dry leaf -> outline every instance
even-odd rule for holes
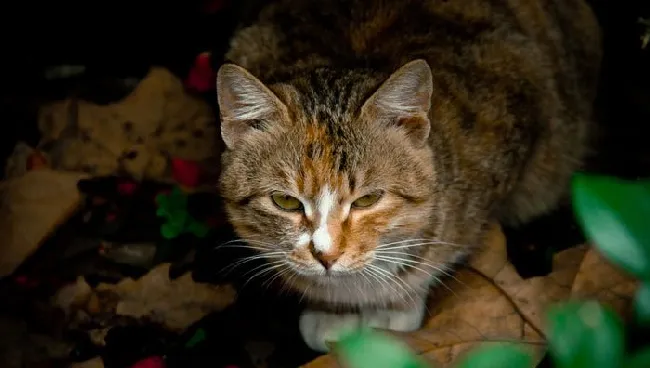
[[[73,363],[70,367],[71,368],[104,368],[104,364],[102,358],[100,357],[96,357],[87,361],[77,363]]]
[[[106,284],[101,284],[96,287],[96,292],[110,292],[117,295],[117,303],[115,313],[119,315],[139,318],[144,317],[164,325],[171,330],[182,330],[191,325],[210,313],[222,310],[234,302],[236,295],[235,289],[230,285],[214,285],[194,282],[189,273],[171,281],[169,277],[170,264],[161,264],[142,277],[137,280],[127,278],[114,285]]]
[[[442,288],[437,289],[429,303],[430,316],[421,330],[410,333],[393,333],[406,343],[419,355],[436,367],[452,367],[459,356],[481,344],[520,342],[526,344],[540,357],[545,348],[543,319],[545,310],[552,304],[573,298],[593,298],[611,306],[623,315],[628,312],[637,283],[633,278],[623,274],[608,263],[595,249],[585,246],[576,247],[556,254],[552,273],[543,277],[536,277],[524,280],[520,278],[512,265],[507,261],[505,239],[499,228],[495,227],[488,240],[486,249],[471,262],[471,266],[458,272],[448,284],[454,293]],[[310,368],[339,367],[333,355],[324,355],[304,366]]]
[[[90,298],[93,292],[91,287],[82,276],[79,276],[75,282],[64,286],[58,290],[56,294],[52,297],[51,302],[52,305],[59,308],[65,312],[68,317],[74,309],[86,303]]]
[[[85,174],[42,169],[27,172],[22,176],[10,179],[0,184],[0,232],[3,236],[3,240],[0,244],[0,278],[9,275],[28,257],[37,250],[44,240],[60,225],[65,222],[79,205],[81,201],[81,196],[77,188],[77,182],[88,175]]]
[[[195,282],[189,273],[173,280],[169,278],[170,263],[166,263],[158,266],[137,280],[126,278],[115,284],[99,284],[94,290],[89,286],[83,277],[79,277],[75,283],[63,287],[51,298],[51,304],[65,311],[68,317],[86,318],[87,315],[106,318],[108,316],[126,316],[146,319],[163,325],[171,330],[182,331],[208,314],[223,310],[235,301],[236,292],[232,285],[215,285]]]
[[[214,114],[210,106],[201,99],[186,92],[182,80],[165,68],[152,67],[124,99],[108,104],[99,104],[74,98],[40,106],[38,124],[42,138],[38,146],[49,147],[46,153],[53,168],[71,170],[90,170],[96,176],[100,176],[126,173],[135,178],[146,178],[166,181],[170,180],[168,162],[170,156],[199,162],[207,164],[220,150],[220,143],[214,122]],[[123,155],[137,153],[128,160],[122,160]]]

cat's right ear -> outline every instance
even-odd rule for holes
[[[225,144],[229,149],[233,149],[245,136],[255,129],[263,129],[265,122],[286,115],[286,106],[280,101],[276,95],[259,80],[243,68],[232,64],[225,64],[218,70],[216,86],[221,119],[221,134]]]

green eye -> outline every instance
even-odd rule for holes
[[[357,198],[352,204],[353,207],[358,208],[366,208],[371,206],[375,204],[381,199],[382,195],[381,193],[373,193]]]
[[[276,193],[271,195],[271,198],[276,206],[283,210],[288,211],[296,211],[302,209],[302,204],[299,199],[287,195],[282,193]]]

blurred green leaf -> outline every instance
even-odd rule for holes
[[[625,341],[622,323],[617,314],[596,302],[579,303],[575,302],[570,302],[558,306],[552,307],[547,314],[548,321],[548,335],[549,353],[554,363],[555,368],[619,368],[624,360],[625,346]]]
[[[635,296],[634,303],[634,310],[636,322],[640,325],[646,326],[650,325],[650,284],[646,283],[642,283],[639,287]]]
[[[650,348],[646,348],[646,349],[633,355],[629,358],[627,360],[624,365],[624,368],[646,368],[650,367]]]
[[[172,239],[178,236],[182,231],[182,227],[176,226],[175,224],[171,223],[166,223],[161,226],[161,232],[162,236],[166,239]]]
[[[608,259],[641,280],[650,280],[650,181],[628,181],[610,177],[577,174],[574,178],[572,183],[573,203],[578,219],[587,236],[602,253]]]
[[[195,236],[199,238],[204,238],[209,232],[210,228],[206,225],[192,218],[191,217],[190,222],[187,226],[187,231],[191,233]]]
[[[531,355],[520,346],[512,345],[503,345],[499,346],[481,347],[470,352],[456,368],[529,368],[533,367],[533,360]]]
[[[351,368],[427,368],[426,364],[401,342],[388,336],[368,330],[359,330],[345,336],[336,344],[336,351],[339,357],[345,362],[345,366]]]
[[[185,347],[188,348],[192,348],[199,344],[199,343],[204,342],[207,336],[206,331],[202,328],[198,328],[195,332],[193,336],[185,343]]]

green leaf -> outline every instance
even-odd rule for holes
[[[532,368],[534,363],[532,356],[521,347],[514,345],[503,345],[499,346],[481,347],[471,351],[456,368]]]
[[[558,306],[552,307],[547,314],[548,321],[548,337],[549,353],[557,368],[619,368],[624,358],[625,341],[622,323],[617,314],[596,302],[579,303],[575,302],[570,302]]]
[[[193,219],[191,219],[189,225],[187,225],[187,230],[193,234],[195,236],[199,238],[204,238],[209,232],[210,228],[206,225]]]
[[[638,289],[635,296],[634,303],[634,310],[636,322],[641,325],[647,326],[650,325],[650,284],[646,283],[642,283]]]
[[[205,340],[207,335],[204,329],[200,328],[196,330],[195,334],[191,337],[189,341],[186,342],[185,346],[186,348],[190,348],[194,347]]]
[[[182,227],[176,226],[174,224],[170,223],[166,223],[161,226],[161,235],[166,239],[172,239],[178,237],[181,233],[183,229]]]
[[[426,368],[427,366],[423,361],[409,350],[405,345],[398,341],[385,335],[367,330],[360,330],[344,336],[339,341],[336,345],[336,351],[339,357],[345,362],[345,366],[351,368]]]
[[[637,353],[628,358],[625,364],[624,363],[624,368],[646,368],[650,367],[650,348],[647,348]]]
[[[576,214],[588,238],[592,240],[605,257],[635,276],[643,280],[650,280],[650,181],[628,181],[609,177],[578,174],[574,177],[572,185],[573,203]]]

